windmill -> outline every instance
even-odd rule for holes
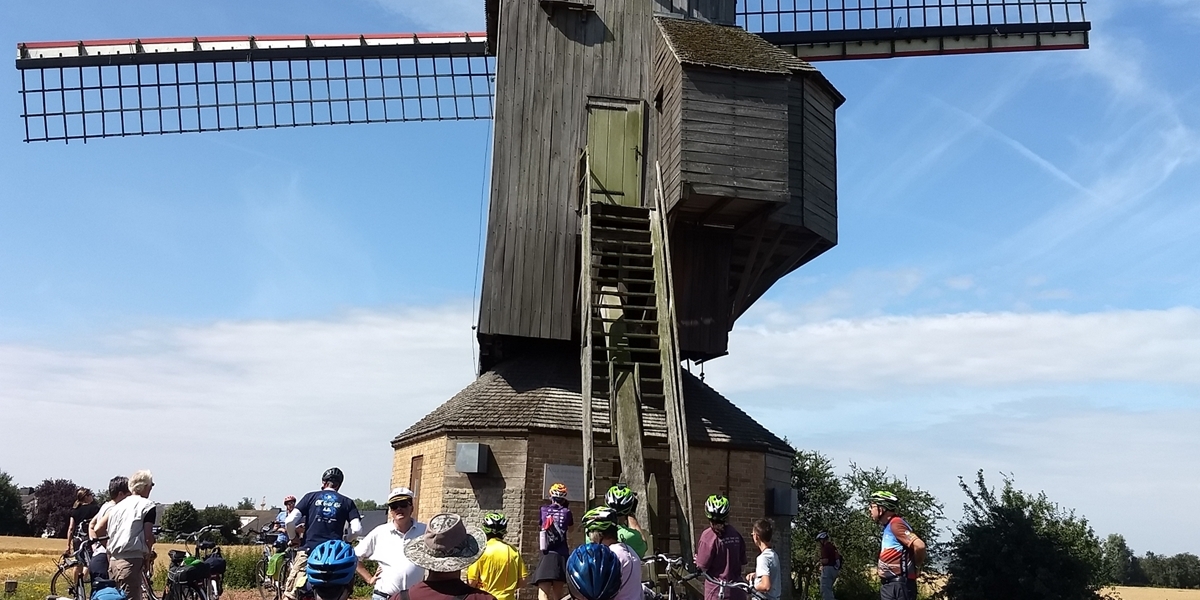
[[[487,31],[478,33],[201,37],[22,43],[17,47],[26,141],[86,141],[104,137],[322,125],[435,120],[494,119],[495,143],[478,334],[481,373],[532,352],[580,352],[585,498],[596,499],[598,481],[619,477],[644,493],[642,428],[649,415],[666,423],[675,499],[691,499],[680,362],[723,356],[734,321],[780,279],[837,244],[835,112],[844,99],[811,62],[932,55],[1087,48],[1090,29],[1082,0],[809,0],[485,0]],[[594,456],[605,445],[616,447],[621,469],[602,475]],[[682,547],[690,547],[691,501],[678,501]],[[606,422],[610,436],[594,434]]]

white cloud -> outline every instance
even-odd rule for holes
[[[452,32],[465,31],[480,31],[484,25],[484,4],[482,0],[373,0],[377,5],[406,19],[421,27],[431,30]]]
[[[158,472],[160,484],[155,491],[165,500],[189,498],[197,502],[232,502],[245,495],[273,497],[308,490],[323,469],[338,463],[348,472],[347,494],[374,498],[386,493],[391,464],[389,440],[470,382],[474,375],[470,308],[463,307],[386,313],[355,313],[333,320],[224,322],[207,326],[144,330],[106,338],[100,350],[84,352],[0,345],[0,412],[18,417],[0,441],[1,468],[25,485],[45,477],[70,477],[82,484],[98,485],[112,475],[147,466]]]
[[[949,386],[978,387],[1056,383],[1135,382],[1200,385],[1200,309],[1177,308],[1169,310],[1115,311],[1080,314],[1052,313],[970,313],[928,316],[895,316],[803,322],[785,313],[769,314],[756,325],[738,326],[731,335],[730,356],[713,363],[711,376],[718,388],[727,391],[763,390],[788,386],[829,390],[892,390],[898,387]]]

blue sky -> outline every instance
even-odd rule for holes
[[[1200,494],[1194,458],[1200,450],[1200,247],[1198,66],[1200,3],[1193,0],[1112,0],[1089,3],[1094,46],[1088,51],[886,60],[819,65],[849,100],[839,112],[840,245],[782,281],[737,324],[729,356],[706,365],[707,381],[798,447],[822,450],[839,464],[881,465],[938,494],[954,516],[962,500],[956,480],[984,467],[997,482],[1000,471],[1089,517],[1099,533],[1122,532],[1137,551],[1193,552],[1200,515],[1175,513],[1181,499]],[[23,144],[16,69],[0,73],[0,200],[0,410],[26,425],[0,438],[0,467],[25,484],[55,475],[94,484],[147,465],[158,473],[160,499],[211,503],[304,491],[328,462],[348,469],[347,493],[376,499],[386,494],[391,437],[463,387],[474,377],[472,321],[489,128],[487,123],[410,123],[102,140],[87,144]],[[192,35],[463,30],[482,27],[481,1],[350,0],[343,2],[127,2],[102,8],[91,2],[7,3],[0,7],[0,43],[11,49],[20,41]],[[314,456],[311,468],[277,468],[295,456]],[[105,440],[71,449],[81,431]]]

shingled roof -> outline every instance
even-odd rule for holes
[[[656,17],[656,21],[670,48],[681,64],[764,73],[789,74],[795,71],[817,71],[812,65],[790,54],[760,37],[741,28],[672,17]]]
[[[569,432],[581,432],[582,414],[578,357],[567,355],[537,355],[522,357],[501,363],[396,437],[391,444],[395,447],[416,439],[443,432],[497,432],[543,430]],[[723,396],[689,373],[683,372],[683,386],[690,444],[728,445],[737,448],[794,452],[788,444],[765,428]],[[645,436],[665,439],[666,419],[663,411],[648,408],[643,411]],[[608,432],[607,412],[601,401],[594,401],[595,427],[601,432]]]

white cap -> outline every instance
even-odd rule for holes
[[[404,487],[399,487],[393,489],[389,495],[387,502],[387,505],[397,501],[406,499],[410,500],[414,499],[416,494],[408,488]]]

